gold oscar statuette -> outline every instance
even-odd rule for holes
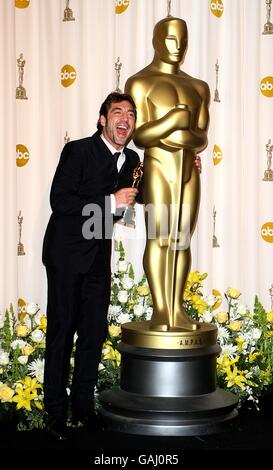
[[[66,133],[64,137],[64,144],[66,145],[70,140],[70,138],[68,134],[68,131],[66,131]]]
[[[216,86],[214,94],[214,100],[215,102],[219,102],[221,101],[219,97],[218,85],[218,81],[219,67],[218,58],[217,61],[215,65],[216,75]]]
[[[216,218],[216,212],[215,207],[214,205],[213,212],[213,239],[212,244],[213,248],[218,247],[220,246],[218,242],[217,238],[215,234]]]
[[[271,34],[273,34],[273,25],[271,21],[271,14],[272,0],[266,0],[266,22],[264,25],[264,29],[262,34],[266,35]]]
[[[120,76],[122,64],[120,61],[120,57],[118,57],[116,62],[115,63],[116,81],[116,87],[114,91],[118,93],[122,93],[122,90],[120,88]]]
[[[267,168],[264,172],[263,182],[264,181],[273,181],[273,171],[271,167],[272,165],[272,160],[273,144],[271,144],[271,139],[269,139],[267,145],[266,143],[267,159]]]
[[[200,199],[200,175],[194,163],[196,155],[206,148],[209,114],[210,91],[207,83],[191,76],[179,69],[187,50],[188,36],[187,25],[182,19],[169,16],[155,24],[153,36],[154,58],[150,64],[127,80],[124,91],[132,96],[136,104],[138,115],[134,139],[135,145],[144,149],[144,168],[142,193],[145,206],[152,206],[156,236],[149,238],[149,229],[146,216],[146,230],[147,238],[143,262],[144,269],[149,285],[153,302],[153,314],[150,321],[124,324],[122,329],[124,341],[136,346],[168,348],[199,348],[215,343],[217,331],[216,327],[190,319],[183,306],[183,295],[191,263],[190,239],[196,224]],[[161,237],[162,207],[169,209],[168,223],[163,228],[165,236]],[[183,246],[179,241],[182,236],[189,241]]]
[[[63,20],[64,22],[71,21],[75,21],[75,18],[74,18],[72,9],[69,6],[70,0],[65,0],[66,6],[64,11],[64,15]]]
[[[18,221],[19,229],[19,240],[17,248],[17,252],[18,256],[20,256],[25,255],[24,246],[22,242],[21,241],[22,230],[23,216],[21,216],[21,211],[19,211]]]
[[[135,222],[135,218],[136,214],[135,209],[133,205],[128,205],[125,210],[122,218],[120,221],[121,224],[127,227],[135,228],[136,227]],[[134,169],[133,174],[133,182],[132,187],[134,188],[138,188],[143,175],[143,163],[139,162],[138,166]]]
[[[16,99],[28,99],[26,95],[26,90],[23,86],[23,79],[24,73],[25,59],[23,59],[23,55],[21,52],[17,61],[18,70],[19,78],[19,85],[16,89]]]

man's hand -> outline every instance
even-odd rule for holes
[[[200,173],[202,172],[202,166],[201,159],[199,155],[196,155],[195,160],[194,162],[196,166]]]
[[[124,188],[119,190],[115,193],[114,194],[116,204],[116,208],[120,208],[125,207],[129,205],[134,205],[135,201],[135,198],[138,192],[138,188],[134,188],[130,187],[132,188]]]

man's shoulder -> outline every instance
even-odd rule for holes
[[[93,139],[93,136],[88,136],[83,138],[69,141],[66,145],[72,147],[85,147],[90,146],[91,143]]]
[[[127,147],[124,148],[124,152],[126,156],[127,157],[131,159],[131,160],[138,161],[140,160],[139,157],[138,153],[132,149],[131,149]]]

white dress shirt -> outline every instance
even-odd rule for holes
[[[121,153],[118,159],[117,163],[117,167],[118,173],[125,161],[125,155],[123,151],[124,147],[117,151],[117,149],[105,139],[105,138],[102,133],[101,136],[101,138],[112,154],[112,155],[118,152],[120,152]],[[116,210],[116,205],[114,193],[110,195],[111,201],[111,213],[114,214],[115,214]]]

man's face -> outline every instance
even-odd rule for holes
[[[127,142],[131,137],[135,127],[135,115],[134,110],[131,104],[127,101],[122,101],[118,103],[111,103],[110,107],[107,114],[107,117],[104,116],[100,116],[100,123],[103,127],[103,135],[107,141],[111,144],[118,150],[125,146]]]

